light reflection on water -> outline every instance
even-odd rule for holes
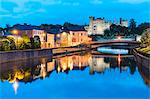
[[[19,82],[17,80],[13,83],[13,88],[16,95],[17,93],[17,91],[19,86]]]
[[[113,49],[110,47],[101,47],[99,48],[98,49],[99,53],[100,52],[114,54],[128,54],[129,52],[129,50],[125,49]]]
[[[19,97],[26,97],[30,94],[31,99],[39,96],[46,97],[52,97],[57,99],[62,98],[66,99],[67,96],[71,98],[75,97],[80,99],[79,97],[83,98],[88,98],[89,96],[93,99],[92,97],[98,98],[103,97],[123,97],[127,95],[127,97],[135,97],[139,96],[141,97],[148,98],[148,91],[149,89],[146,84],[148,84],[150,81],[147,77],[142,69],[138,68],[140,70],[140,74],[138,71],[133,57],[125,57],[119,54],[114,57],[104,57],[100,55],[94,55],[90,53],[83,54],[79,54],[70,56],[61,57],[54,59],[44,58],[32,60],[28,60],[24,61],[2,64],[1,75],[0,77],[1,81],[0,85],[2,86],[2,99],[9,99],[13,98],[22,99]],[[12,93],[8,83],[6,82],[12,83],[14,91],[16,95]],[[135,92],[136,96],[130,93],[131,88]],[[115,91],[120,93],[120,95],[116,94],[115,96],[113,93]],[[70,87],[75,88],[70,92]],[[54,91],[58,90],[56,95]],[[52,94],[48,95],[50,91]],[[8,68],[2,68],[6,66]],[[109,88],[111,90],[105,90]]]

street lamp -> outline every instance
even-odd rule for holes
[[[18,30],[13,30],[12,33],[16,35],[18,35]]]
[[[17,46],[16,46],[18,50],[18,30],[14,29],[12,32],[12,34],[17,36],[17,44],[16,42]]]
[[[121,36],[118,36],[117,39],[120,40],[121,40]]]
[[[60,34],[57,34],[58,39],[60,36]]]

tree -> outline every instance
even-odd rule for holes
[[[40,37],[38,36],[34,36],[34,47],[37,48],[41,48],[41,44]]]
[[[34,36],[34,38],[31,37],[30,39],[31,47],[32,49],[41,48],[41,42],[39,36]]]
[[[16,46],[14,37],[7,37],[7,38],[10,42],[10,49],[12,50],[16,50]]]
[[[30,39],[31,49],[34,49],[34,38],[32,36]]]
[[[23,35],[22,37],[25,48],[27,49],[31,48],[30,39],[27,35]]]
[[[137,29],[137,33],[138,35],[142,35],[142,34],[144,31],[145,30],[149,28],[150,28],[150,23],[140,23],[142,24],[138,25]]]
[[[3,39],[1,42],[1,48],[0,46],[1,51],[10,51],[11,49],[10,45],[10,41],[7,39]]]
[[[150,28],[146,30],[145,30],[143,34],[141,39],[142,45],[142,47],[150,47]]]
[[[106,29],[104,32],[104,37],[107,38],[112,36],[112,32],[110,30]]]
[[[136,33],[136,23],[134,19],[131,19],[130,22],[129,26],[129,30],[131,34]]]

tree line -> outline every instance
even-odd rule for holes
[[[148,28],[150,28],[150,23],[144,22],[146,23],[141,23],[141,24],[137,26],[136,21],[133,19],[131,19],[129,25],[129,27],[126,27],[114,24],[111,25],[109,30],[105,30],[104,33],[104,37],[108,38],[112,38],[119,35],[122,36],[129,36],[142,35],[142,34],[144,31],[145,30]]]

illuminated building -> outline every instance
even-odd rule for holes
[[[68,29],[65,28],[63,29],[61,34],[60,35],[61,45],[74,46],[85,43],[89,43],[87,42],[91,41],[91,38],[88,37],[88,33],[84,28],[83,26],[73,26],[75,27],[66,28]]]
[[[90,22],[88,32],[89,35],[103,35],[104,34],[104,30],[109,29],[112,23],[104,20],[104,18],[99,18],[95,19],[94,17],[90,17]]]
[[[46,46],[48,48],[54,48],[55,47],[54,44],[55,44],[54,37],[56,35],[47,33],[47,37]]]
[[[14,26],[9,28],[9,32],[13,34],[14,35],[18,34],[17,35],[17,36],[21,36],[26,35],[30,38],[32,37],[39,36],[41,43],[41,48],[45,48],[46,46],[46,40],[47,32],[46,34],[44,30],[39,28],[36,26],[29,25],[25,24],[24,25],[16,24],[18,25],[14,25]]]
[[[103,18],[99,18],[95,19],[96,18],[91,16],[90,19],[89,27],[86,26],[85,29],[88,30],[88,34],[91,35],[104,35],[104,31],[108,29],[109,30],[111,25],[114,24],[126,27],[128,27],[128,21],[127,20],[123,20],[121,17],[120,20],[118,23],[113,23],[109,21],[107,21]]]

